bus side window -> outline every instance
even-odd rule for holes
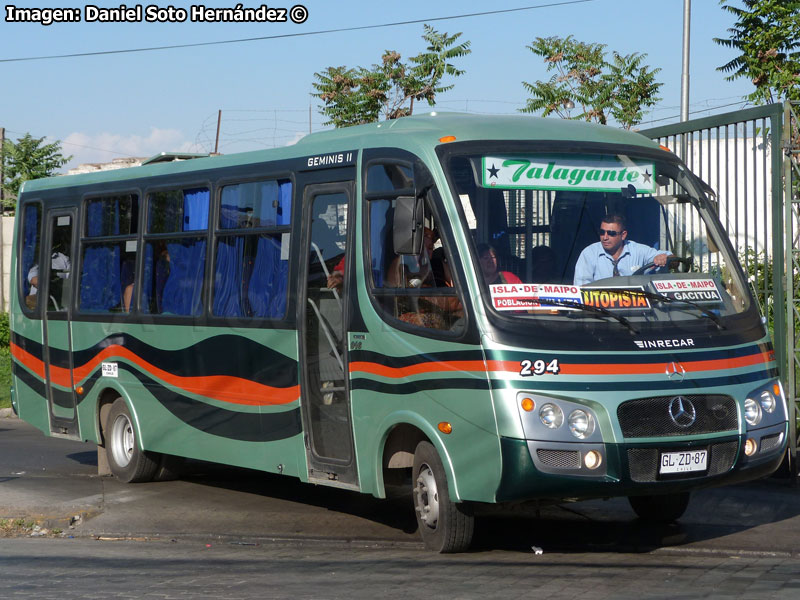
[[[420,253],[416,255],[401,255],[395,252],[393,245],[394,212],[399,192],[414,187],[409,171],[404,171],[402,165],[380,164],[370,168],[367,179],[368,193],[386,192],[387,198],[371,199],[369,205],[370,233],[370,269],[372,277],[372,285],[378,304],[386,315],[407,324],[428,329],[459,331],[463,328],[463,306],[457,294],[448,258],[450,254],[445,243],[441,238],[430,202],[431,192],[426,196],[424,211],[424,238]],[[398,186],[394,194],[389,190],[391,185]],[[375,179],[380,183],[375,190],[372,183]],[[431,289],[432,294],[419,293]]]
[[[42,208],[40,203],[30,203],[25,206],[23,213],[22,249],[18,285],[24,305],[31,310],[35,310],[38,305],[38,299],[36,283],[38,283],[38,267],[39,249],[41,234],[41,218]]]
[[[289,228],[291,216],[292,184],[290,180],[268,180],[229,185],[222,188],[221,196],[220,219],[217,225],[218,239],[215,255],[212,313],[216,316],[280,319],[285,316],[288,285],[288,253],[284,245],[289,243]]]
[[[85,225],[81,248],[82,255],[79,285],[79,310],[86,312],[130,312],[132,302],[137,250],[136,235],[138,231],[138,194],[126,194],[89,199],[85,207]]]
[[[207,187],[151,193],[148,197],[148,224],[145,246],[141,309],[145,313],[199,316],[202,312],[202,304],[209,210],[209,191]]]

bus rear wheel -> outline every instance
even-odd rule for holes
[[[690,492],[682,492],[670,494],[647,496],[632,496],[628,498],[630,505],[640,519],[653,523],[671,523],[679,519],[685,512],[688,507],[690,496]]]
[[[469,548],[474,532],[474,516],[469,506],[463,503],[455,503],[450,500],[446,475],[442,462],[434,446],[426,441],[418,443],[415,451],[412,480],[414,505],[418,527],[423,541],[428,549],[441,553],[449,553],[465,551]]]
[[[127,483],[133,483],[151,481],[158,470],[159,464],[155,457],[139,448],[138,435],[126,403],[122,397],[115,399],[109,412],[105,429],[106,452],[110,469],[114,476],[121,481]]]

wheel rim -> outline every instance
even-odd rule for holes
[[[135,436],[132,424],[129,418],[125,415],[118,415],[111,427],[110,447],[113,458],[117,465],[121,467],[127,467],[133,457],[135,441]]]
[[[423,464],[420,469],[416,482],[414,490],[415,502],[415,508],[419,516],[421,522],[430,528],[435,529],[438,523],[439,513],[439,502],[437,484],[433,473],[431,469],[427,464]]]

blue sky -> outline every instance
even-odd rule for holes
[[[12,140],[27,132],[62,141],[65,154],[75,155],[69,167],[84,162],[103,162],[123,156],[149,156],[161,151],[213,151],[217,111],[222,110],[221,152],[229,153],[288,144],[309,131],[309,105],[312,131],[324,128],[315,98],[311,98],[313,75],[329,66],[375,64],[386,49],[397,50],[405,59],[423,50],[422,23],[355,31],[168,50],[0,63],[0,124]],[[309,15],[305,24],[283,23],[66,23],[46,25],[5,22],[5,9],[0,20],[0,59],[6,59],[199,43],[429,19],[541,5],[531,10],[430,22],[438,31],[463,32],[461,40],[471,40],[472,53],[457,64],[467,73],[454,81],[455,88],[440,97],[436,109],[485,113],[516,113],[528,97],[521,82],[549,78],[541,59],[525,48],[538,36],[572,36],[581,41],[602,43],[621,53],[646,53],[649,66],[661,68],[662,99],[642,125],[676,122],[680,112],[683,0],[598,0],[553,6],[559,0],[438,1],[407,0],[399,2],[304,0]],[[734,20],[715,0],[692,1],[690,109],[696,117],[744,107],[742,97],[753,90],[747,81],[726,82],[716,68],[734,57],[734,53],[714,43],[712,37],[725,37]],[[88,1],[58,3],[16,2],[18,8],[66,7],[84,9]],[[232,8],[237,2],[206,2],[205,7]],[[295,3],[277,1],[269,7],[290,9]],[[122,2],[96,2],[100,7],[118,7]],[[173,6],[186,8],[195,3],[171,2]],[[261,2],[244,2],[244,7],[259,7]],[[169,1],[143,4],[169,7]]]

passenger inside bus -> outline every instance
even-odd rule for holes
[[[431,263],[431,259],[435,245],[439,238],[439,233],[428,227],[424,227],[423,246],[418,256],[396,256],[389,267],[386,284],[387,287],[417,288],[422,287],[431,287],[435,285]]]
[[[68,278],[71,267],[69,257],[55,248],[51,256],[51,281],[58,282]],[[39,284],[39,264],[34,264],[30,269],[27,276],[28,281],[30,285],[30,290],[26,300],[26,305],[32,309],[36,307],[37,303],[37,296]],[[55,289],[50,291],[55,293]]]
[[[609,214],[602,218],[599,229],[600,240],[586,247],[581,253],[575,266],[574,285],[580,286],[605,278],[631,275],[641,267],[653,262],[658,268],[666,265],[668,253],[627,239],[627,224],[624,216],[620,214]]]
[[[438,247],[433,251],[431,259],[432,272],[434,277],[435,287],[443,288],[455,288],[451,270],[444,247]],[[464,316],[463,306],[458,298],[454,296],[446,296],[444,297],[432,298],[428,299],[451,320],[460,318]]]
[[[122,302],[124,312],[129,312],[133,295],[134,281],[135,258],[126,258],[122,264],[120,276],[122,291]]]
[[[478,253],[481,270],[485,281],[487,285],[514,283],[522,283],[520,279],[513,273],[509,271],[501,271],[498,267],[498,258],[497,251],[493,246],[484,243],[478,245]]]
[[[330,273],[327,278],[327,287],[330,289],[335,289],[341,293],[343,282],[345,258],[343,255],[339,262],[338,262]]]
[[[164,312],[163,301],[164,288],[170,273],[170,256],[165,242],[159,242],[157,249],[157,254],[155,270],[155,291],[156,313]]]

